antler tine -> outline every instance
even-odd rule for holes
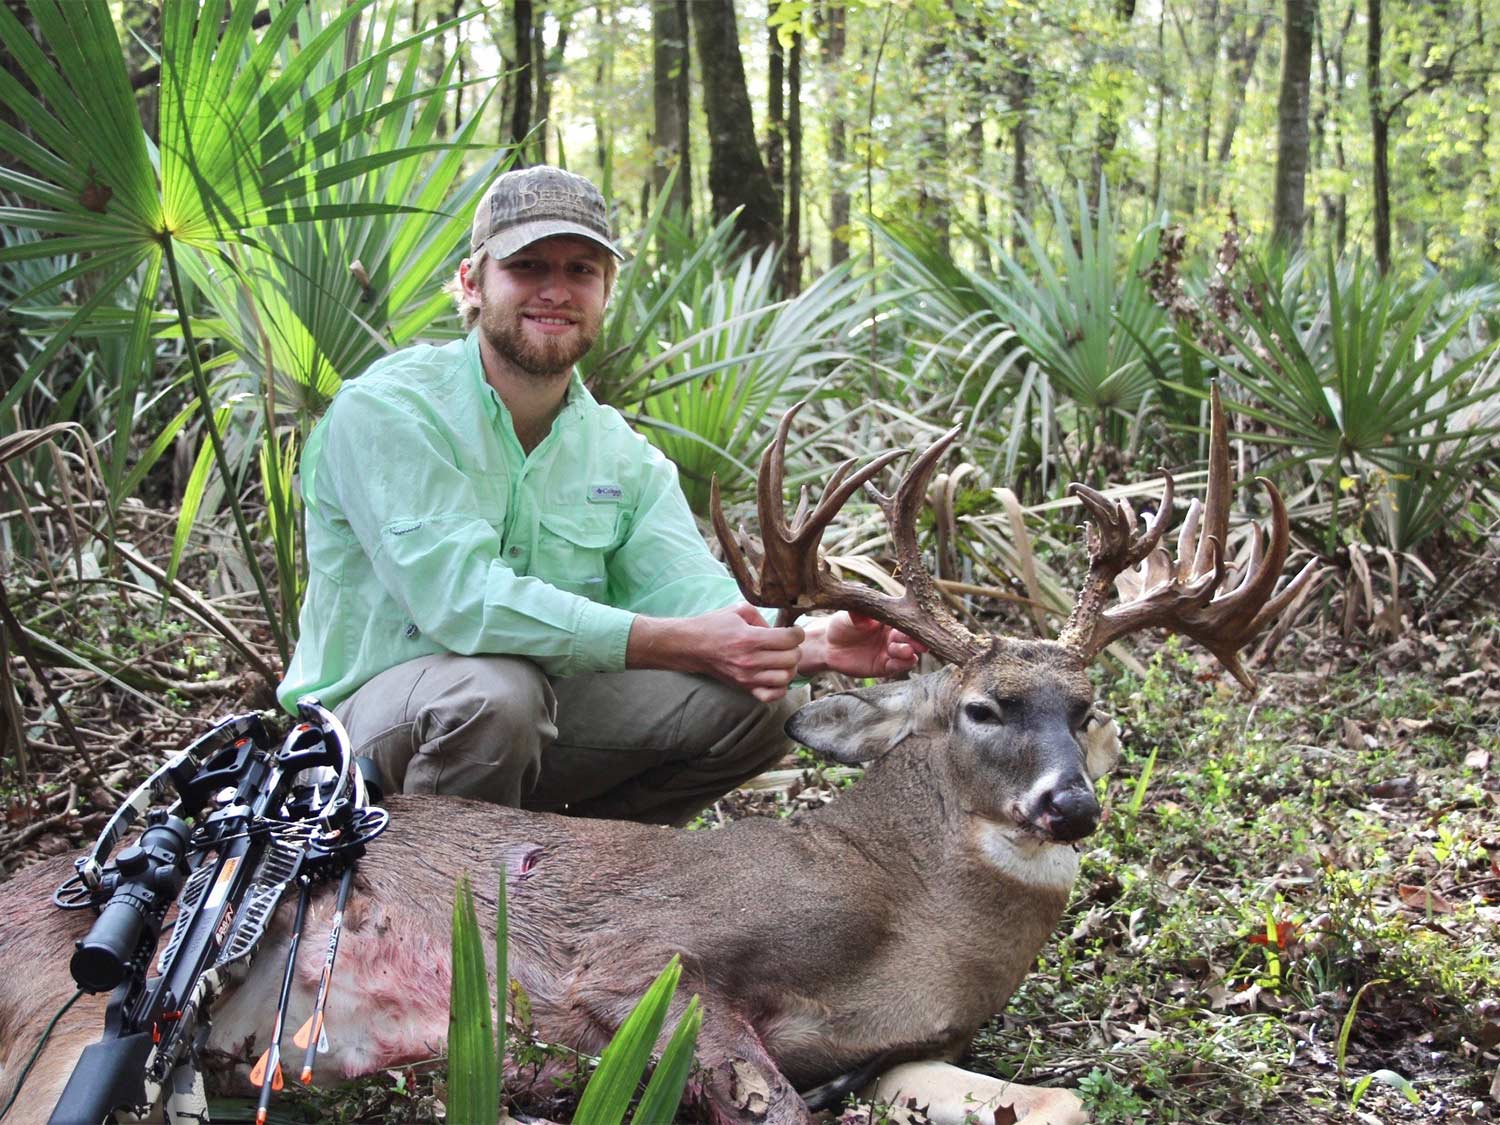
[[[933,469],[957,436],[958,429],[951,430],[925,451],[905,474],[893,497],[886,497],[868,482],[907,450],[889,451],[855,470],[853,460],[837,467],[811,513],[803,502],[789,526],[783,513],[781,490],[786,439],[798,404],[783,417],[776,434],[760,465],[757,503],[765,549],[758,576],[734,538],[721,508],[717,480],[712,485],[710,514],[730,567],[748,601],[780,609],[778,624],[790,624],[803,612],[814,608],[845,609],[874,618],[908,633],[941,659],[961,663],[984,647],[942,604],[941,595],[923,566],[915,541],[916,516]],[[867,486],[890,520],[906,590],[900,598],[886,596],[868,586],[835,578],[817,556],[819,542],[829,523],[857,488]]]
[[[804,526],[810,502],[809,488],[805,484],[800,487],[798,503],[791,521],[790,526],[795,532]]]
[[[910,562],[920,560],[920,553],[915,542],[916,517],[925,499],[927,484],[938,462],[960,433],[961,427],[955,426],[940,437],[921,454],[903,476],[892,495],[886,495],[872,484],[867,485],[867,491],[886,515],[898,560],[904,567]],[[916,567],[925,573],[925,568]]]
[[[950,612],[922,559],[916,536],[917,517],[926,497],[927,486],[936,467],[963,427],[957,425],[935,440],[912,464],[890,496],[869,483],[865,489],[885,513],[905,592],[900,600],[882,599],[891,602],[887,614],[870,613],[921,641],[932,652],[948,662],[962,663],[985,647],[985,641],[976,637]]]
[[[888,465],[909,453],[908,449],[902,448],[883,453],[848,477],[849,471],[857,460],[852,458],[839,465],[832,475],[807,524],[809,529],[816,528],[820,533],[854,493]]]
[[[1093,517],[1088,534],[1090,557],[1089,573],[1075,600],[1074,608],[1058,639],[1059,643],[1075,651],[1087,661],[1110,642],[1102,638],[1106,602],[1119,577],[1147,559],[1157,547],[1170,519],[1175,488],[1171,474],[1164,474],[1163,490],[1155,513],[1143,532],[1136,533],[1134,511],[1124,501],[1113,501],[1091,487],[1076,482],[1068,486],[1068,494],[1076,497]],[[1130,583],[1144,594],[1147,588],[1143,575],[1141,582]]]
[[[783,500],[785,448],[792,421],[807,401],[802,400],[790,407],[782,417],[772,442],[763,454],[759,468],[757,494],[757,506],[763,539],[769,541],[774,531],[779,539],[786,530]]]
[[[812,521],[815,525],[830,492],[837,490],[857,463],[858,458],[849,458],[837,465],[825,485],[817,507],[813,509]],[[794,533],[799,533],[808,526],[807,505],[809,493],[804,485],[796,516],[790,524]]]
[[[711,476],[710,489],[710,518],[719,542],[723,550],[725,562],[748,600],[758,603],[760,599],[759,588],[750,570],[744,549],[737,540],[722,510],[719,482],[716,473]]]
[[[808,596],[826,587],[830,580],[818,554],[823,533],[851,495],[888,464],[906,454],[907,450],[899,449],[882,455],[850,475],[855,459],[846,461],[836,468],[822,496],[810,514],[804,515],[805,503],[801,504],[786,541],[787,552],[796,565],[796,593],[789,604],[783,605],[780,623],[789,625],[804,609],[817,607],[817,601],[808,601]]]
[[[1235,588],[1216,597],[1176,628],[1208,649],[1247,690],[1254,690],[1255,682],[1239,660],[1238,653],[1291,599],[1287,597],[1278,598],[1274,613],[1266,614],[1272,607],[1272,594],[1281,577],[1290,548],[1289,522],[1284,502],[1274,484],[1265,478],[1256,478],[1266,492],[1272,508],[1269,540],[1262,552],[1259,529],[1253,530],[1252,550],[1244,578]],[[1314,572],[1306,567],[1294,582],[1310,580]]]
[[[1307,590],[1318,585],[1326,572],[1319,560],[1312,557],[1292,579],[1284,584],[1280,590],[1262,609],[1248,629],[1253,636],[1258,634],[1289,607],[1295,605]]]
[[[1227,423],[1217,382],[1211,385],[1210,414],[1209,478],[1203,502],[1204,514],[1204,528],[1193,563],[1193,574],[1203,573],[1207,562],[1207,548],[1210,540],[1216,540],[1222,546],[1228,543],[1229,508],[1232,491],[1228,448]]]
[[[1190,503],[1177,537],[1177,555],[1176,572],[1179,579],[1187,579],[1196,572],[1193,568],[1197,566],[1196,547],[1200,542],[1197,536],[1202,515],[1203,504],[1195,497]]]

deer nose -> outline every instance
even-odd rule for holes
[[[1042,797],[1040,814],[1037,818],[1039,825],[1054,839],[1060,842],[1072,842],[1087,836],[1097,828],[1100,815],[1100,807],[1090,787],[1076,785],[1047,791]]]

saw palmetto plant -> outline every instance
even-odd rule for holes
[[[27,82],[0,75],[0,99],[27,131],[0,125],[9,165],[0,170],[0,188],[22,204],[0,208],[0,223],[44,236],[14,239],[0,250],[0,264],[71,255],[74,264],[16,297],[18,305],[86,275],[88,296],[56,321],[0,404],[5,414],[22,402],[59,353],[101,314],[113,314],[125,341],[114,369],[112,438],[105,460],[113,500],[121,500],[132,453],[139,392],[148,386],[157,355],[162,301],[169,303],[181,341],[209,454],[236,522],[243,553],[284,657],[288,644],[237,495],[253,441],[233,460],[215,416],[226,390],[210,386],[192,306],[192,282],[230,303],[256,293],[237,317],[220,318],[223,335],[236,336],[232,320],[255,324],[254,337],[236,340],[248,362],[271,368],[323,395],[340,373],[335,360],[389,346],[424,307],[375,253],[365,263],[373,307],[401,305],[396,333],[382,340],[385,325],[357,317],[344,330],[359,346],[333,340],[339,288],[306,266],[315,257],[331,271],[349,269],[341,253],[375,248],[439,257],[451,249],[445,228],[365,227],[367,242],[333,244],[327,231],[301,225],[437,210],[443,177],[420,182],[413,159],[434,150],[433,121],[417,112],[437,91],[410,81],[386,97],[389,71],[452,23],[441,23],[398,41],[389,36],[344,66],[345,42],[370,4],[348,4],[325,20],[303,5],[280,6],[264,29],[253,35],[254,5],[223,5],[174,0],[163,5],[159,109],[154,140],[142,124],[106,0],[31,0],[31,13],[45,52],[9,9],[0,10],[0,31]],[[405,186],[407,198],[383,194]],[[299,235],[276,235],[297,225]]]

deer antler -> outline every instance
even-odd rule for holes
[[[1320,569],[1315,559],[1276,591],[1291,546],[1287,513],[1278,489],[1266,478],[1256,478],[1266,492],[1272,508],[1269,544],[1263,544],[1259,528],[1252,529],[1250,555],[1243,568],[1225,566],[1223,555],[1227,538],[1230,491],[1227,427],[1217,385],[1212,389],[1209,485],[1202,505],[1194,499],[1179,534],[1176,562],[1158,545],[1171,513],[1173,482],[1168,475],[1157,513],[1144,530],[1136,533],[1134,512],[1126,501],[1113,502],[1089,487],[1075,483],[1069,489],[1094,516],[1089,528],[1090,572],[1058,641],[1086,662],[1119,637],[1147,628],[1162,627],[1190,638],[1207,648],[1250,691],[1256,685],[1239,660],[1238,652],[1302,593]],[[1111,583],[1119,589],[1119,605],[1105,608]]]
[[[958,426],[947,432],[917,458],[890,497],[868,484],[880,470],[909,451],[888,451],[855,471],[856,458],[845,461],[835,469],[816,507],[809,513],[805,486],[790,525],[784,515],[782,494],[785,445],[793,418],[804,404],[799,402],[784,414],[775,437],[760,463],[757,503],[764,548],[758,577],[754,575],[743,538],[736,540],[722,511],[717,479],[711,483],[711,517],[728,564],[747,600],[757,605],[780,608],[778,624],[787,626],[808,609],[844,609],[885,622],[919,641],[942,660],[961,664],[984,649],[986,643],[969,632],[947,608],[922,560],[916,541],[916,521],[932,471],[960,432]],[[818,546],[828,524],[860,485],[865,486],[885,513],[906,591],[898,599],[868,587],[836,578],[818,555]]]

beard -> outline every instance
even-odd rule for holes
[[[554,337],[528,333],[522,311],[514,307],[504,308],[488,303],[481,310],[478,323],[482,334],[495,352],[521,372],[540,379],[551,378],[568,372],[591,348],[602,326],[602,310],[591,316],[583,310],[559,310],[556,315],[574,318],[575,331]]]

